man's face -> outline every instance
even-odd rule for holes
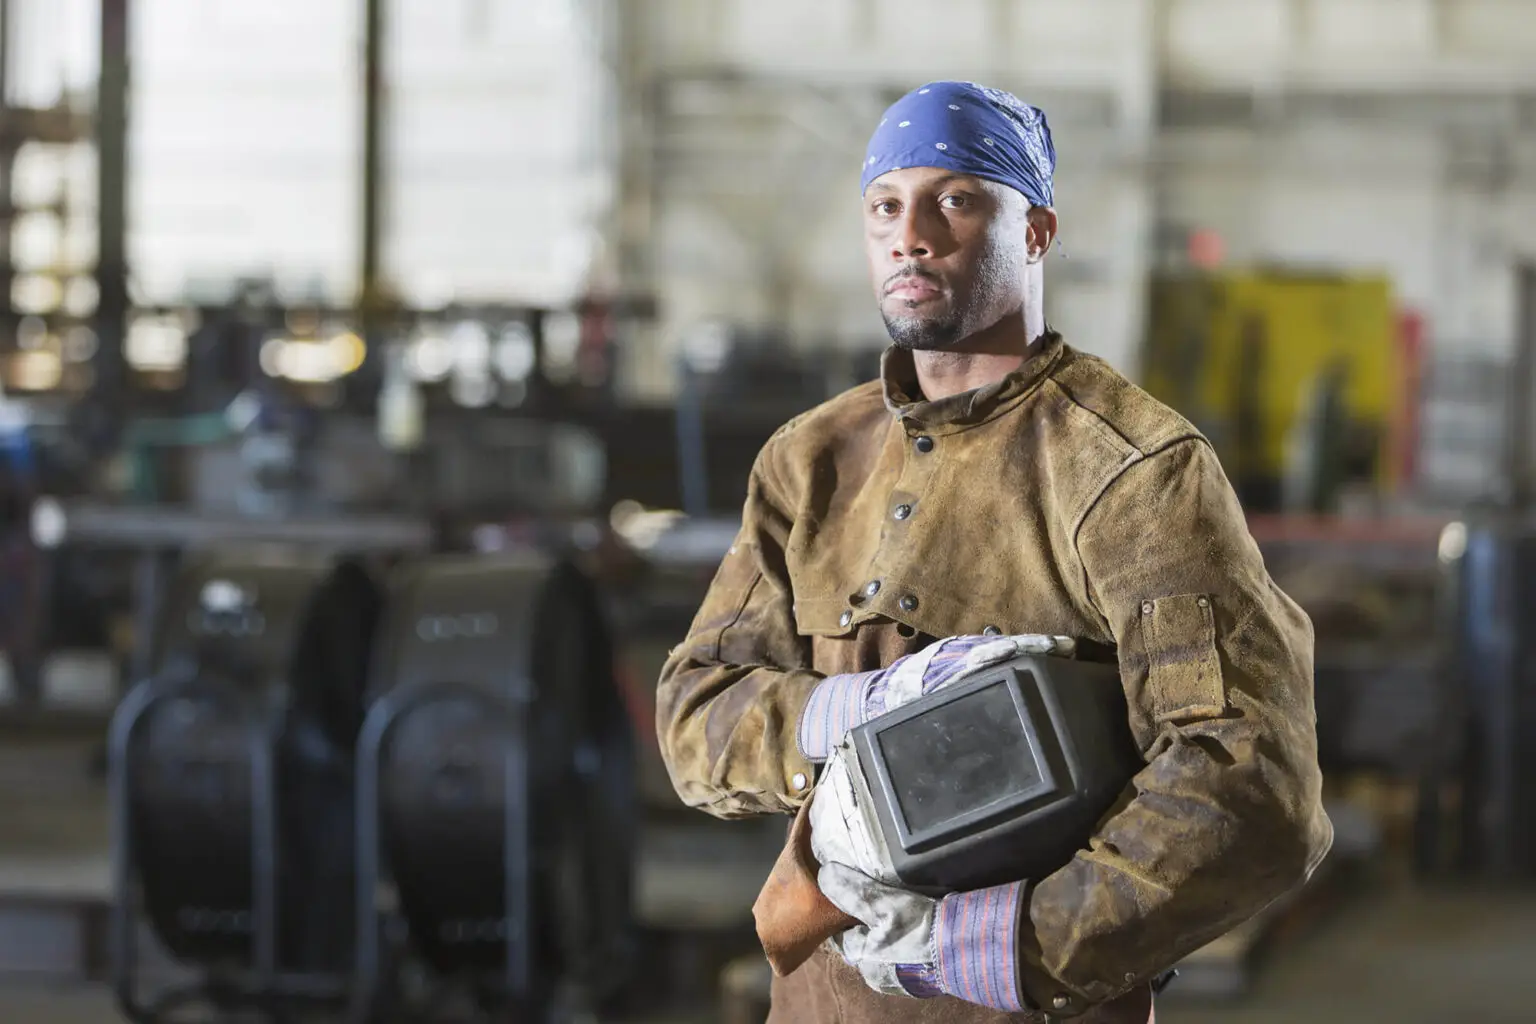
[[[888,173],[871,183],[864,196],[866,252],[879,306],[892,340],[898,347],[915,350],[944,350],[1020,309],[1029,249],[1029,204],[1019,192],[1005,186],[940,168],[909,168]]]

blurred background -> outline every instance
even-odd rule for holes
[[[1536,405],[1536,1],[1508,0],[0,0],[0,1018],[39,1024],[225,1019],[762,1021],[768,988],[749,909],[783,838],[783,821],[722,823],[681,808],[662,770],[652,727],[655,679],[731,540],[753,455],[780,422],[874,374],[885,339],[865,278],[856,197],[860,153],[885,104],[925,80],[962,77],[1012,90],[1047,110],[1056,132],[1063,255],[1047,265],[1050,322],[1194,420],[1218,447],[1275,577],[1315,620],[1318,726],[1338,843],[1309,888],[1188,959],[1157,1011],[1166,1022],[1536,1020]]]

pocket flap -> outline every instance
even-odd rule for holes
[[[1159,722],[1188,718],[1219,716],[1227,710],[1228,704],[1216,641],[1214,600],[1208,595],[1189,594],[1144,601],[1141,610],[1141,622],[1148,662],[1148,684],[1155,720]]]

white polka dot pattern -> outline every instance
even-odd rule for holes
[[[863,189],[885,174],[913,167],[939,168],[969,174],[1013,187],[1036,206],[1052,206],[1056,155],[1045,113],[1006,92],[966,81],[936,81],[906,94],[885,111],[866,151],[861,177]]]

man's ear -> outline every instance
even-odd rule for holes
[[[1028,216],[1027,252],[1030,263],[1038,263],[1047,255],[1057,236],[1058,224],[1057,214],[1052,207],[1035,206],[1030,208]]]

